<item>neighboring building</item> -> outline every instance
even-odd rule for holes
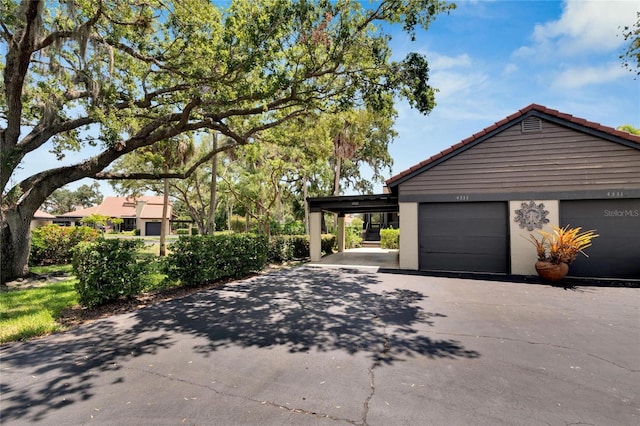
[[[41,210],[37,210],[34,215],[33,219],[31,220],[30,227],[32,229],[43,226],[53,224],[54,219],[57,217]]]
[[[387,185],[398,197],[400,217],[400,267],[409,269],[522,274],[535,275],[534,263],[536,259],[534,247],[524,237],[536,232],[539,225],[549,231],[552,225],[596,229],[599,236],[587,251],[589,258],[579,255],[568,275],[589,277],[640,278],[640,137],[537,105],[533,104],[479,132],[446,150],[387,180]]]
[[[589,258],[579,255],[569,271],[570,276],[607,278],[640,279],[640,137],[538,105],[532,104],[434,156],[386,180],[391,193],[368,196],[332,197],[308,199],[311,212],[311,258],[316,261],[320,256],[319,220],[322,210],[342,214],[358,212],[399,211],[400,244],[399,259],[401,269],[431,271],[472,272],[523,275],[535,275],[536,251],[526,237],[540,228],[550,232],[553,225],[595,229],[599,235],[587,251]]]
[[[115,218],[122,218],[123,222],[120,226],[121,230],[128,231],[139,229],[142,236],[160,235],[162,219],[163,200],[163,196],[142,196],[138,197],[105,197],[103,201],[100,205],[73,211],[57,216],[55,223],[62,225],[79,225],[83,218],[93,214],[97,214]],[[167,219],[172,219],[172,205],[169,204],[167,214]],[[167,221],[167,236],[170,232],[170,225]]]

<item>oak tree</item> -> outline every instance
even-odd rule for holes
[[[416,53],[401,61],[391,61],[389,28],[398,24],[411,35],[417,26],[426,28],[438,14],[454,7],[438,0],[383,0],[368,7],[357,0],[322,1],[291,0],[236,0],[225,4],[202,0],[3,0],[0,4],[0,25],[3,84],[0,96],[0,186],[3,200],[0,224],[2,282],[27,274],[30,239],[29,224],[33,214],[54,190],[83,178],[109,178],[103,171],[116,159],[133,151],[185,133],[206,129],[224,134],[232,145],[246,145],[257,133],[313,111],[332,111],[366,104],[375,110],[393,93],[407,97],[410,104],[425,114],[433,108],[433,89],[429,86],[427,60]],[[13,183],[13,172],[48,147],[62,159],[69,151],[96,152],[77,164],[46,169]],[[173,176],[157,172],[156,178]]]

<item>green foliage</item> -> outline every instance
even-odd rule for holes
[[[124,298],[129,298],[138,294],[145,285],[144,279],[146,272],[146,263],[137,261],[137,252],[144,244],[141,240],[102,239],[95,242],[83,243],[79,244],[74,251],[73,260],[74,273],[79,279],[75,286],[79,296],[79,303],[88,307],[93,307]]]
[[[20,340],[24,340],[58,331],[64,328],[56,320],[60,313],[65,309],[78,303],[78,296],[74,288],[74,279],[67,280],[29,289],[0,292],[0,343]]]
[[[102,203],[103,197],[99,190],[101,186],[96,181],[91,185],[82,185],[74,191],[64,188],[56,189],[43,204],[44,211],[54,214],[60,214],[72,211],[79,206],[85,208]]]
[[[276,235],[269,238],[269,248],[268,261],[271,263],[280,263],[293,260],[305,259],[309,257],[309,237],[305,235]]]
[[[357,226],[351,225],[345,226],[345,247],[349,249],[352,248],[356,248],[361,247],[363,238],[362,237],[362,226]]]
[[[96,240],[100,234],[97,230],[87,227],[64,227],[56,225],[46,225],[32,230],[31,250],[29,259],[30,265],[49,265],[70,263],[72,258],[72,250],[79,242]]]
[[[94,227],[102,227],[106,226],[109,221],[109,216],[94,213],[82,219],[82,223],[89,226]]]
[[[189,235],[189,229],[185,229],[183,228],[181,229],[177,229],[176,232],[177,235]]]
[[[271,235],[306,235],[305,225],[302,221],[298,220],[294,221],[290,221],[280,225],[277,221],[272,221],[270,227]]]
[[[622,34],[625,40],[628,44],[624,51],[620,56],[624,67],[640,76],[640,12],[637,12],[636,21],[633,25],[624,27]]]
[[[266,265],[269,248],[268,238],[264,235],[244,234],[217,234],[204,236],[182,237],[171,245],[171,253],[166,260],[166,273],[169,280],[178,281],[187,286],[194,286],[227,278],[241,278],[253,272],[261,270]]]
[[[400,230],[391,228],[392,229],[380,229],[380,236],[381,238],[380,242],[381,248],[388,249],[399,249]]]
[[[332,254],[335,247],[336,249],[337,246],[337,240],[335,235],[331,234],[323,234],[321,237],[321,251],[326,255]]]

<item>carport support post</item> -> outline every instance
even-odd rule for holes
[[[338,227],[337,232],[337,236],[338,252],[343,252],[345,248],[345,217],[343,213],[339,214],[337,223]]]
[[[310,248],[310,258],[312,262],[316,262],[321,260],[322,255],[321,244],[321,224],[322,212],[311,212],[309,218],[309,226]]]

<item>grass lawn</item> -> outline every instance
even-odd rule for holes
[[[61,310],[78,304],[78,295],[74,288],[75,278],[72,277],[63,281],[47,283],[38,287],[19,290],[4,291],[0,293],[0,343],[19,340],[24,340],[58,331],[63,328],[56,320]],[[48,271],[56,272],[71,268],[68,264],[61,267],[47,267]]]
[[[0,292],[0,343],[30,339],[63,330],[65,328],[58,320],[63,310],[78,306],[78,295],[74,287],[77,280],[73,275],[72,265],[54,265],[43,267],[32,267],[31,272],[38,275],[61,276],[69,276],[59,281],[51,279],[47,281],[34,281],[35,285],[28,288],[4,291]],[[145,286],[142,292],[156,292],[174,287],[175,283],[166,283],[165,276],[159,269],[159,265],[154,260],[158,258],[153,254],[154,248],[148,246],[140,254],[140,261],[152,263],[149,272],[145,278]]]

